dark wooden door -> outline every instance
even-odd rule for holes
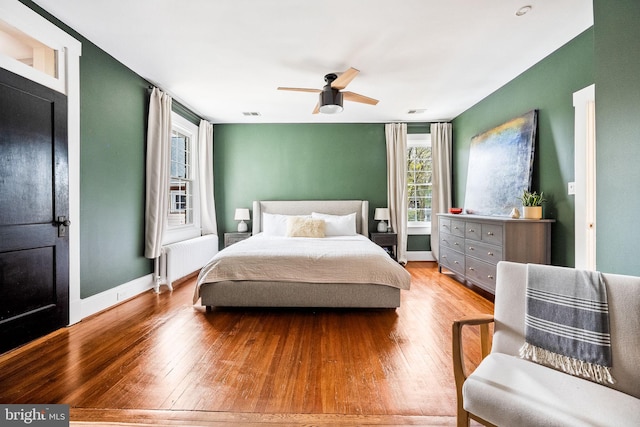
[[[68,263],[68,200],[67,101],[64,95],[0,68],[0,353],[67,325],[68,321],[69,268]]]

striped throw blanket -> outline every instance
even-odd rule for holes
[[[521,357],[601,384],[615,383],[610,371],[612,366],[608,307],[605,281],[599,272],[578,270],[569,268],[529,264],[526,295],[525,332],[525,343],[520,351]]]

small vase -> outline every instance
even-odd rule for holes
[[[542,218],[542,207],[540,206],[524,206],[523,209],[523,215],[524,219],[529,219],[538,220]]]

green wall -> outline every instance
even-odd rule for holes
[[[640,275],[640,265],[637,246],[640,241],[640,229],[637,225],[637,216],[640,211],[640,190],[635,186],[640,182],[640,90],[640,3],[636,0],[618,0],[614,2],[605,0],[595,0],[594,4],[596,108],[597,146],[597,216],[596,220],[597,248],[597,268],[602,271],[634,275]]]
[[[373,215],[374,208],[387,206],[386,165],[386,149],[384,124],[222,124],[214,126],[214,172],[216,207],[220,234],[237,230],[237,222],[232,219],[236,207],[251,207],[252,200],[319,199],[364,199],[370,201],[370,231],[376,230]],[[408,236],[408,251],[430,251],[430,236]],[[408,126],[408,133],[429,132],[429,123],[413,123]]]
[[[80,203],[81,211],[81,297],[86,298],[152,272],[152,262],[144,258],[145,144],[148,101],[147,89],[148,83],[91,43],[82,40],[82,56],[80,61],[81,159]]]
[[[235,231],[238,223],[233,218],[235,208],[246,207],[251,209],[253,200],[321,199],[362,199],[370,201],[370,230],[374,228],[373,209],[387,205],[386,180],[386,156],[384,124],[222,124],[214,126],[214,174],[216,207],[219,233]]]
[[[454,205],[464,206],[464,201],[470,141],[473,136],[533,109],[538,109],[538,127],[532,185],[533,190],[543,191],[548,201],[544,207],[544,217],[557,220],[552,229],[552,263],[556,265],[574,266],[574,196],[567,196],[567,183],[574,180],[574,124],[573,93],[593,83],[593,28],[588,30],[459,116],[453,121]]]

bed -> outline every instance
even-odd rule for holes
[[[411,276],[404,268],[388,256],[386,252],[367,238],[369,210],[368,201],[354,200],[324,201],[254,201],[253,206],[253,235],[220,251],[200,272],[194,295],[194,305],[199,301],[209,310],[213,307],[274,307],[395,308],[400,306],[401,290],[409,290]],[[296,221],[304,223],[305,227],[310,223],[324,227],[325,237],[287,237],[282,230],[286,222],[289,226]]]

